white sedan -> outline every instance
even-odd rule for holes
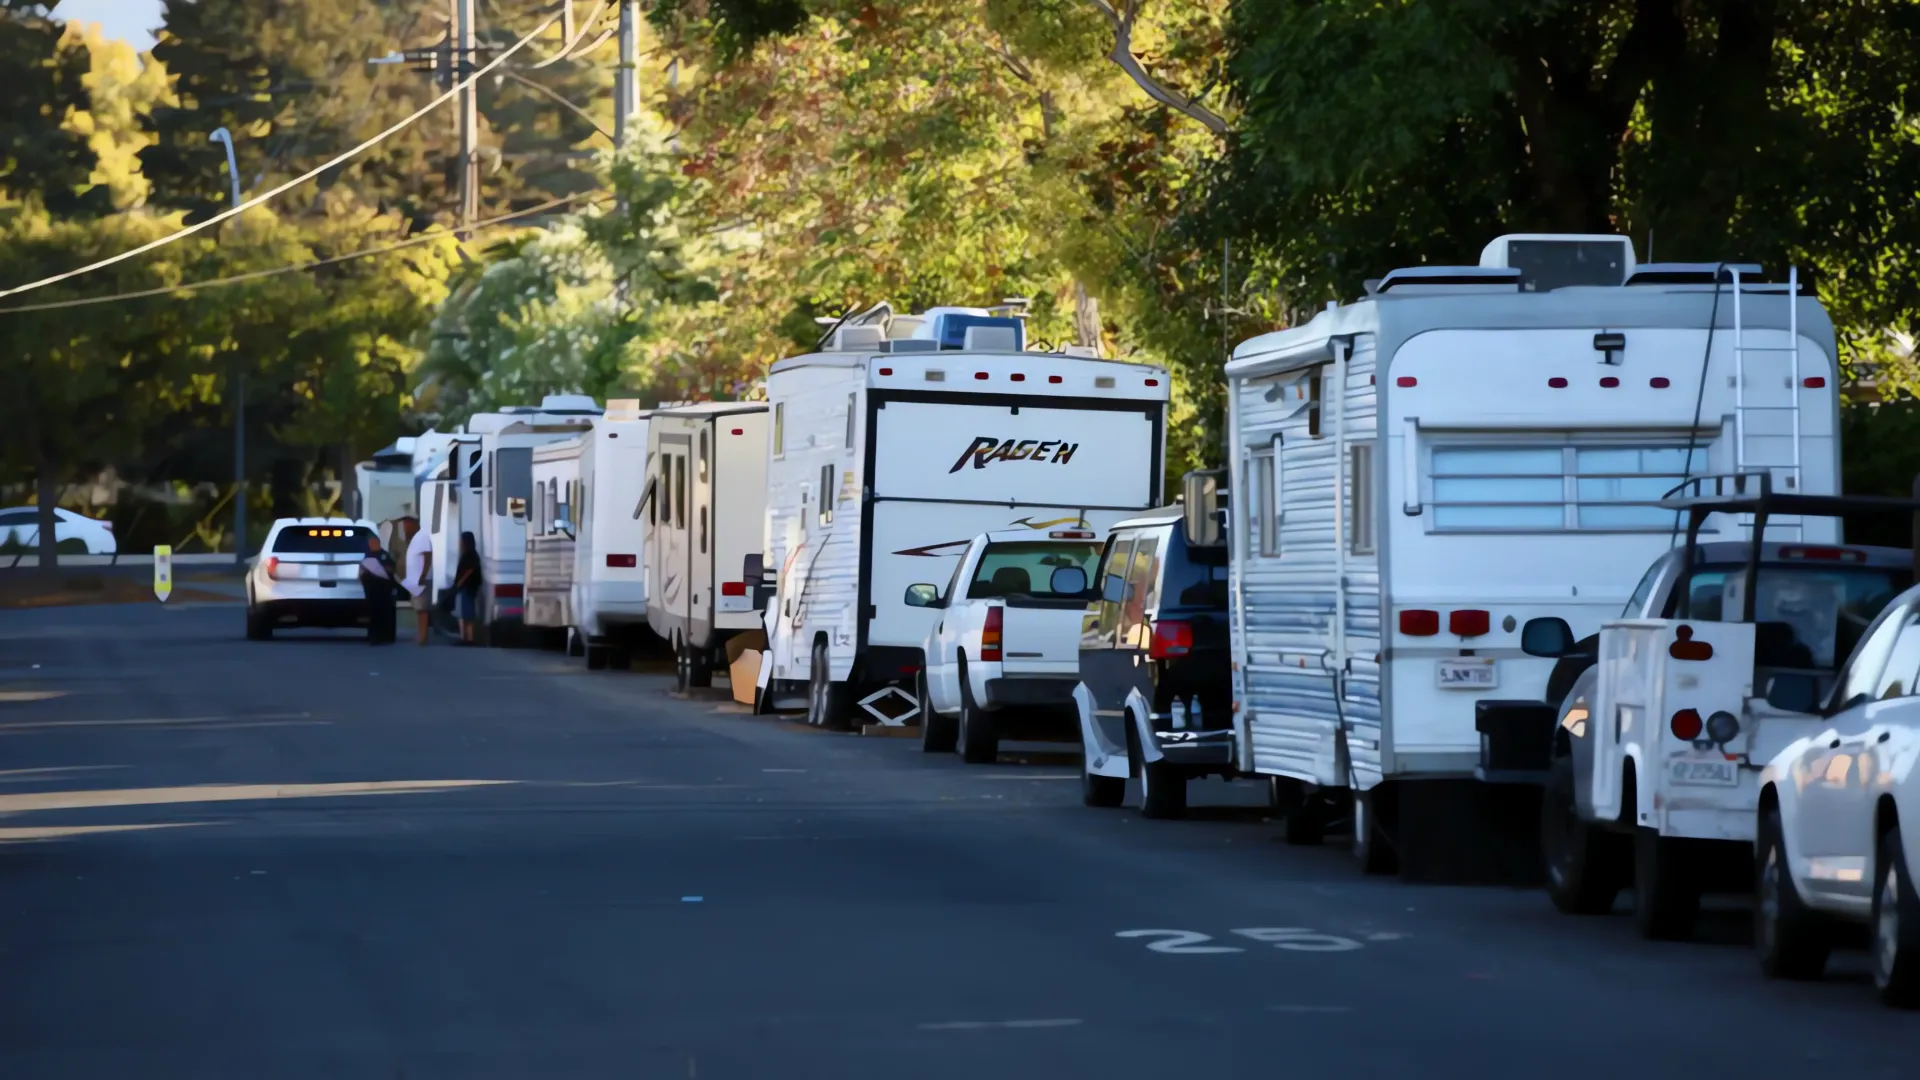
[[[114,554],[117,548],[111,522],[88,517],[56,506],[56,544],[77,540],[85,543],[87,555]],[[28,506],[0,510],[0,544],[10,540],[30,553],[39,542],[38,507]]]
[[[1883,1002],[1897,1007],[1920,1008],[1920,898],[1913,872],[1920,862],[1920,687],[1920,587],[1903,593],[1880,614],[1842,670],[1824,708],[1816,704],[1815,687],[1795,676],[1776,676],[1767,696],[1779,707],[1824,715],[1824,729],[1788,745],[1762,773],[1756,848],[1758,903],[1755,936],[1764,972],[1783,978],[1815,978],[1823,974],[1841,923],[1868,927],[1873,981]]]

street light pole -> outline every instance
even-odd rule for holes
[[[638,0],[621,0],[619,19],[619,59],[616,77],[615,126],[614,140],[616,148],[625,148],[630,134],[629,126],[638,110],[639,101],[637,72],[638,54]]]
[[[245,382],[242,356],[236,352],[229,381],[234,401],[234,496],[235,564],[244,566],[246,558],[248,542],[246,505],[247,497],[245,447]],[[222,125],[210,134],[210,141],[223,144],[226,154],[232,203],[236,209],[243,203],[235,151],[230,131]]]
[[[477,85],[469,82],[459,93],[460,181],[459,239],[463,242],[471,238],[470,224],[478,217],[479,189],[477,142]],[[475,0],[452,0],[457,44],[453,52],[453,73],[456,80],[465,80],[474,71],[476,55],[476,19]]]

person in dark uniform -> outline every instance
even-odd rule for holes
[[[396,636],[396,575],[391,557],[382,547],[377,536],[368,539],[368,553],[360,563],[359,579],[368,607],[368,642],[378,645],[394,643]]]
[[[471,645],[475,643],[476,622],[479,616],[479,602],[482,585],[481,564],[474,535],[471,531],[461,533],[459,554],[456,565],[454,587],[457,599],[457,613],[462,644]]]

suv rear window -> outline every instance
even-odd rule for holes
[[[274,540],[272,550],[275,554],[364,554],[367,550],[368,541],[375,534],[363,526],[344,526],[334,525],[320,526],[290,525],[282,529]]]
[[[989,544],[983,553],[967,592],[969,599],[998,598],[1018,595],[1045,598],[1058,596],[1051,589],[1051,577],[1055,569],[1072,566],[1081,568],[1090,582],[1101,550],[1099,543],[1067,541],[1019,541]]]
[[[1191,548],[1186,543],[1183,529],[1172,529],[1167,541],[1161,593],[1161,607],[1204,608],[1224,611],[1229,603],[1227,548]]]
[[[1844,661],[1881,610],[1909,585],[1911,574],[1905,568],[1768,563],[1759,567],[1755,602],[1756,662],[1759,666],[1834,670]],[[1708,565],[1696,568],[1689,583],[1690,617],[1706,621],[1738,620],[1741,613],[1730,606],[1730,587],[1744,572],[1744,565]]]

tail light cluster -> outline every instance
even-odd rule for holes
[[[723,582],[720,589],[720,595],[730,597],[741,597],[746,595],[746,582]]]
[[[1166,659],[1185,656],[1191,653],[1193,646],[1193,635],[1191,622],[1178,620],[1162,620],[1152,624],[1152,633],[1149,642],[1149,657],[1153,659]]]
[[[1834,547],[1788,546],[1780,549],[1780,557],[1789,560],[1839,561],[1853,563],[1866,563],[1866,553],[1857,550]]]
[[[271,557],[267,559],[266,567],[266,571],[270,580],[279,580],[278,570],[280,565],[280,560],[276,557]]]
[[[1739,720],[1733,713],[1722,710],[1715,711],[1703,721],[1697,710],[1689,708],[1676,711],[1670,719],[1670,731],[1676,739],[1690,742],[1698,740],[1704,736],[1716,744],[1724,745],[1738,736],[1741,730]]]
[[[981,637],[980,660],[984,662],[1000,662],[1002,658],[1003,615],[1004,609],[1000,606],[992,606],[987,611]]]
[[[520,599],[523,595],[523,585],[516,583],[509,584],[494,584],[493,589],[493,596],[497,599]]]
[[[633,554],[623,554],[611,553],[606,556],[606,565],[611,568],[635,568],[637,564],[637,557]]]
[[[1476,637],[1489,633],[1491,626],[1490,612],[1483,609],[1461,609],[1449,612],[1446,621],[1447,632],[1462,637]],[[1428,609],[1407,609],[1399,612],[1398,623],[1400,632],[1407,636],[1419,637],[1434,636],[1440,632],[1441,620],[1439,611]]]

